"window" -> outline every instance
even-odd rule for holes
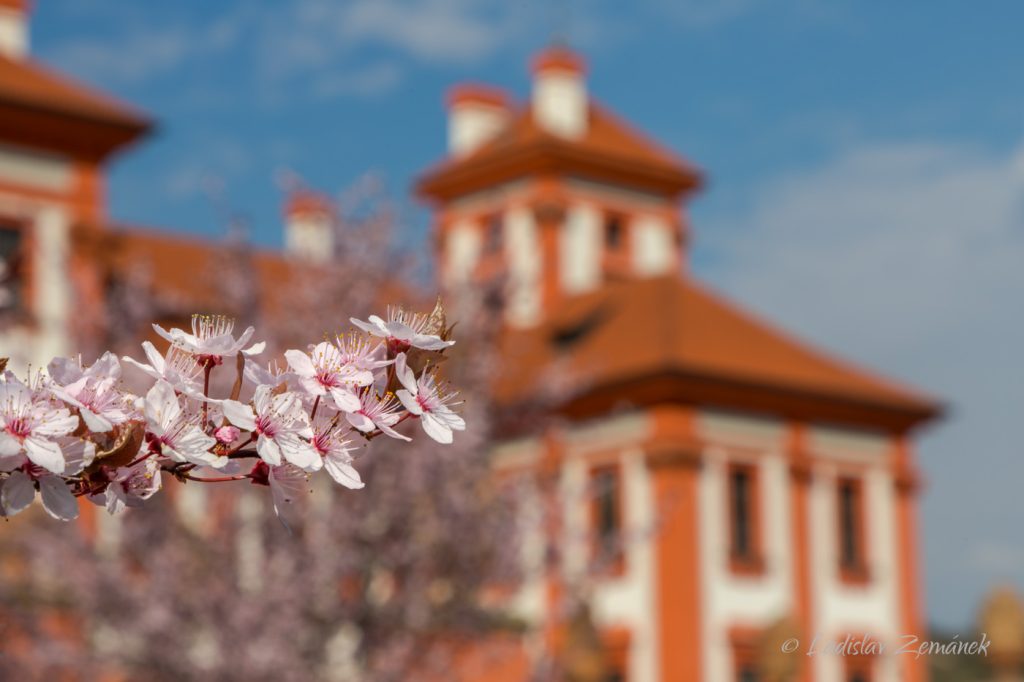
[[[622,569],[623,552],[621,545],[621,525],[622,499],[621,482],[618,467],[613,465],[595,468],[591,475],[591,489],[592,493],[591,512],[594,541],[594,561],[598,569],[618,574]]]
[[[503,247],[503,220],[501,214],[496,213],[485,218],[484,225],[484,239],[483,250],[484,254],[495,254],[500,252]]]
[[[608,250],[613,251],[620,249],[624,242],[624,218],[618,214],[608,214],[605,219],[605,245]]]
[[[837,490],[838,544],[840,569],[844,579],[852,581],[863,581],[867,576],[867,563],[865,554],[865,527],[862,482],[859,478],[844,476],[838,479]]]
[[[730,561],[734,571],[743,572],[759,572],[761,568],[758,517],[758,506],[759,502],[757,472],[756,467],[749,464],[734,464],[728,467],[728,486]]]
[[[737,682],[760,682],[760,678],[754,665],[748,663],[742,664],[738,667],[736,676]]]
[[[12,312],[20,310],[23,306],[25,278],[24,273],[24,232],[21,225],[9,222],[0,221],[0,312]]]
[[[871,654],[862,654],[844,657],[845,666],[844,677],[844,682],[871,682],[873,678],[873,671],[875,656]]]
[[[747,628],[734,628],[730,636],[733,652],[733,682],[761,682],[762,678],[758,663],[758,643],[760,636],[758,631]]]
[[[753,552],[751,528],[752,524],[751,512],[752,480],[751,472],[745,468],[736,467],[731,473],[730,478],[732,509],[732,554],[738,558],[750,558]]]

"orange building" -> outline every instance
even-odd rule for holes
[[[769,670],[790,667],[800,680],[826,682],[920,682],[925,676],[923,661],[893,654],[903,635],[921,632],[916,517],[918,477],[909,433],[939,412],[933,400],[814,350],[708,291],[688,271],[686,202],[700,186],[701,176],[691,165],[629,127],[590,97],[580,56],[555,46],[535,58],[531,98],[518,106],[503,92],[483,86],[459,86],[449,94],[449,156],[422,176],[417,191],[434,204],[441,281],[452,297],[487,284],[500,290],[507,327],[498,395],[505,424],[496,459],[499,469],[533,483],[534,498],[524,506],[524,579],[511,604],[537,631],[535,651],[558,647],[573,600],[585,600],[608,648],[609,680],[743,682],[765,679]],[[799,655],[849,635],[885,645],[861,656]],[[801,639],[794,653],[780,651],[789,636]],[[559,419],[538,419],[537,403]]]
[[[437,270],[454,303],[468,287],[497,289],[508,329],[503,338],[504,369],[495,388],[503,437],[494,452],[500,473],[528,482],[523,503],[523,580],[509,597],[509,606],[531,626],[512,659],[526,667],[565,643],[574,599],[586,601],[611,666],[607,679],[634,682],[750,682],[765,678],[765,665],[797,664],[803,682],[922,682],[923,660],[891,654],[901,635],[921,632],[916,517],[918,478],[910,434],[939,413],[932,400],[809,348],[708,291],[687,270],[689,226],[683,207],[702,182],[699,172],[595,103],[588,93],[581,57],[557,47],[541,54],[534,63],[533,92],[524,106],[492,87],[458,86],[449,96],[449,156],[424,174],[416,190],[436,207]],[[47,70],[28,56],[25,0],[0,0],[0,354],[37,364],[70,350],[84,320],[103,321],[111,271],[148,258],[167,295],[164,314],[181,315],[202,285],[180,262],[201,270],[215,255],[212,243],[109,226],[103,193],[103,164],[115,153],[144,134],[150,123],[136,111]],[[259,251],[252,260],[263,292],[291,261],[330,257],[330,204],[306,193],[288,201],[285,255]],[[887,652],[865,656],[800,656],[818,635],[820,646],[850,634],[885,643]],[[780,660],[769,637],[788,632],[801,639],[800,651]],[[489,665],[479,679],[498,679],[502,667]]]

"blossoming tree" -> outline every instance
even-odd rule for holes
[[[515,526],[486,459],[488,326],[480,315],[460,315],[460,344],[454,347],[440,309],[427,316],[393,309],[384,319],[367,315],[372,301],[395,298],[381,291],[402,271],[386,236],[387,218],[378,216],[360,225],[339,224],[339,242],[356,245],[325,267],[300,273],[281,287],[288,315],[267,315],[252,306],[251,266],[241,245],[218,259],[235,270],[216,279],[232,290],[217,291],[226,308],[264,331],[265,348],[255,345],[248,331],[237,337],[224,319],[198,318],[194,330],[163,330],[167,351],[146,342],[141,357],[127,361],[105,356],[89,368],[65,361],[69,373],[90,377],[80,393],[74,379],[17,381],[37,400],[80,420],[71,434],[45,437],[59,444],[67,466],[53,477],[71,493],[114,508],[138,505],[90,538],[34,512],[20,534],[7,534],[1,555],[23,566],[19,579],[0,580],[0,612],[23,637],[25,656],[0,657],[0,675],[34,680],[22,663],[31,659],[41,680],[69,671],[81,679],[96,679],[112,670],[132,680],[412,680],[445,670],[467,639],[515,625],[481,607],[480,594],[514,574],[517,555]],[[37,495],[61,517],[74,514],[65,494],[50,505],[36,464],[19,450],[17,490]],[[119,371],[124,383],[145,379],[145,388],[116,408],[87,394]],[[321,329],[344,315],[356,313],[355,331],[305,345],[310,329]],[[110,432],[82,431],[82,409],[53,391],[58,389],[113,425]],[[459,385],[461,406],[441,380],[440,361],[461,348],[462,356],[443,372]],[[54,612],[69,625],[70,639],[48,630]],[[79,457],[70,445],[87,441],[95,444]],[[149,498],[162,477],[168,490]],[[117,378],[106,391],[126,392]],[[62,564],[76,570],[53,573]]]

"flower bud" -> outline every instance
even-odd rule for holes
[[[217,428],[213,434],[217,441],[226,445],[230,444],[238,438],[240,434],[240,430],[236,427],[228,425]]]

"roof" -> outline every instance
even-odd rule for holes
[[[558,170],[611,181],[672,195],[697,188],[701,180],[699,172],[686,161],[642,134],[601,105],[591,102],[588,107],[587,133],[579,139],[568,139],[546,132],[537,124],[528,107],[516,113],[506,128],[493,139],[466,156],[446,159],[426,172],[418,184],[419,193],[428,197],[446,199],[541,170]]]
[[[285,252],[178,233],[131,226],[119,226],[115,229],[93,229],[90,234],[99,239],[98,247],[108,269],[119,277],[146,288],[160,315],[188,317],[193,312],[220,312],[235,314],[231,307],[257,301],[260,313],[268,318],[296,315],[292,298],[297,288],[307,289],[325,274],[323,269],[307,260],[290,258]],[[424,296],[408,289],[403,281],[393,278],[375,291],[383,303],[424,304]]]
[[[5,120],[4,135],[36,143],[42,132],[40,128],[73,125],[72,133],[79,134],[86,131],[99,138],[92,142],[93,151],[105,153],[136,138],[151,127],[151,121],[140,111],[105,94],[60,75],[29,59],[11,59],[0,55],[0,108]],[[72,143],[74,135],[61,136],[58,131],[49,131],[51,135],[43,137],[50,147]]]
[[[931,398],[822,353],[772,327],[683,276],[612,282],[596,292],[570,300],[538,328],[508,334],[504,353],[510,369],[499,381],[498,398],[506,404],[524,404],[541,393],[542,388],[571,415],[607,410],[618,404],[676,400],[744,409],[765,410],[833,421],[905,428],[939,414],[940,406]]]

